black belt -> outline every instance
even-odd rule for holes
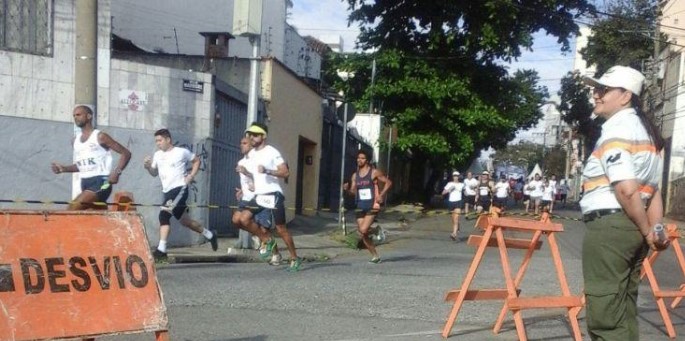
[[[583,215],[583,220],[584,222],[588,222],[601,217],[618,213],[619,213],[624,211],[621,209],[599,209],[601,210],[597,210],[591,211]]]

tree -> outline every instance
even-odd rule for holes
[[[359,46],[364,49],[373,49],[379,70],[373,87],[367,83],[358,94],[357,100],[367,100],[372,97],[381,104],[384,116],[394,123],[398,130],[396,148],[411,153],[412,170],[424,170],[427,162],[435,171],[447,167],[462,168],[471,163],[481,149],[491,146],[503,148],[519,129],[532,127],[540,117],[538,108],[547,96],[546,88],[539,86],[537,72],[530,70],[522,70],[510,75],[501,62],[514,60],[521,55],[522,49],[529,49],[533,44],[532,34],[542,29],[557,37],[562,50],[569,50],[569,37],[579,30],[573,19],[594,8],[585,0],[500,0],[431,2],[418,0],[393,1],[389,0],[366,1],[360,0],[348,0],[351,12],[350,21],[360,25]],[[420,194],[424,175],[416,171],[410,180],[416,180],[411,192]],[[354,71],[354,63],[367,57],[355,56],[340,62]],[[371,63],[365,59],[360,73],[368,73]],[[440,172],[433,172],[428,180],[437,178]]]
[[[572,127],[574,135],[579,136],[587,146],[593,146],[600,136],[602,119],[598,118],[592,119],[591,116],[593,109],[590,99],[590,90],[583,82],[582,78],[579,72],[575,71],[569,73],[562,78],[560,91],[558,92],[561,102],[559,107],[563,120]],[[586,148],[588,154],[593,148]],[[589,155],[583,155],[583,159]]]
[[[602,74],[613,65],[626,65],[641,71],[644,62],[652,56],[654,50],[655,38],[654,34],[657,22],[658,6],[658,0],[613,0],[607,6],[607,15],[595,20],[592,26],[593,33],[588,39],[588,44],[580,52],[589,65],[596,65],[598,74]],[[663,36],[658,39],[665,41]]]
[[[491,155],[494,164],[511,164],[521,166],[523,166],[528,173],[532,171],[536,164],[542,164],[543,157],[542,155],[543,149],[542,145],[526,141],[522,141],[517,144],[506,145],[506,147],[496,151],[494,155]]]

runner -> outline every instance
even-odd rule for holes
[[[255,196],[253,175],[246,169],[250,168],[248,154],[252,149],[249,137],[243,137],[240,143],[240,147],[243,158],[239,160],[235,171],[239,173],[241,187],[236,189],[236,198],[239,202],[238,206],[238,210],[234,212],[232,219],[232,223],[240,229],[240,233],[245,235],[244,238],[250,240],[250,233],[241,227],[240,222],[241,211],[249,209],[250,203]],[[270,209],[265,209],[253,217],[255,221],[261,229],[270,229],[272,226],[272,213]],[[275,246],[269,264],[276,266],[281,264],[282,257]],[[260,246],[260,241],[258,236],[251,237],[257,239],[253,241],[259,250]],[[244,246],[239,242],[241,248]]]
[[[540,206],[541,210],[539,211],[544,212],[546,209],[551,215],[553,206],[555,187],[551,185],[551,181],[545,178],[543,181],[541,202]]]
[[[539,214],[540,204],[542,198],[543,192],[543,184],[540,175],[536,173],[533,180],[529,182],[528,187],[530,194],[530,198],[531,202],[534,206],[534,214]]]
[[[252,149],[248,154],[249,161],[247,171],[252,174],[255,188],[255,196],[249,203],[250,210],[244,210],[240,212],[240,227],[259,237],[263,244],[260,250],[260,257],[267,259],[277,253],[277,244],[270,231],[262,230],[253,218],[263,210],[271,210],[276,230],[285,243],[290,253],[290,264],[287,270],[293,272],[299,271],[303,260],[298,257],[293,239],[286,227],[285,198],[279,180],[288,178],[289,170],[283,158],[277,149],[267,144],[268,128],[263,124],[255,122],[246,130],[246,135],[250,138]]]
[[[552,214],[553,212],[555,202],[558,192],[558,184],[557,179],[555,174],[552,174],[550,179],[549,182],[548,186],[553,188],[552,193],[552,198],[549,205],[549,213]]]
[[[490,185],[489,172],[484,170],[480,177],[479,182],[476,193],[476,207],[477,213],[485,212],[489,212],[490,207],[492,202],[492,196],[493,190],[491,184]]]
[[[459,217],[463,204],[463,194],[465,186],[464,183],[460,182],[460,174],[457,170],[452,173],[452,180],[446,184],[442,192],[442,195],[448,195],[447,202],[447,208],[451,213],[453,230],[449,237],[454,241],[457,241],[459,237]]]
[[[530,199],[531,188],[530,185],[530,180],[526,178],[523,188],[523,202],[525,206],[525,213],[529,213],[531,197]]]
[[[476,204],[475,198],[476,196],[476,189],[478,186],[478,180],[474,178],[472,172],[469,171],[464,181],[465,187],[464,191],[465,195],[464,205],[465,209],[464,211],[468,216],[469,212],[469,207],[472,206],[475,210]]]
[[[187,200],[189,192],[187,187],[193,180],[199,170],[200,164],[199,158],[187,149],[173,146],[170,130],[160,129],[154,133],[155,143],[159,150],[154,153],[153,157],[148,156],[144,157],[144,168],[154,177],[159,176],[162,184],[163,200],[163,205],[160,209],[159,217],[160,229],[160,239],[157,249],[152,253],[156,261],[163,261],[167,259],[167,243],[170,232],[170,220],[173,215],[183,226],[204,236],[210,243],[213,251],[217,251],[218,247],[217,233],[204,228],[200,223],[190,218],[188,214]],[[191,166],[190,173],[186,172],[189,162]]]
[[[369,237],[369,228],[380,210],[386,194],[392,185],[392,181],[388,178],[379,170],[372,167],[369,163],[370,157],[366,151],[360,150],[357,154],[357,170],[352,176],[349,192],[356,195],[357,212],[356,217],[359,233],[364,244],[372,255],[371,263],[380,263],[381,259],[378,254],[372,240]],[[379,194],[379,183],[383,183],[383,187]]]
[[[506,208],[507,201],[510,195],[511,188],[509,182],[507,182],[505,177],[501,177],[499,182],[495,186],[495,192],[494,205],[499,208],[503,210]]]
[[[105,133],[92,126],[93,112],[88,106],[80,105],[73,109],[74,124],[82,130],[73,140],[73,150],[75,163],[67,166],[52,162],[51,167],[54,174],[79,172],[82,192],[69,204],[68,210],[101,209],[107,209],[106,205],[94,203],[105,203],[112,192],[112,185],[118,183],[120,175],[126,167],[131,157],[130,151]],[[120,155],[117,166],[112,170],[112,160],[111,149]]]

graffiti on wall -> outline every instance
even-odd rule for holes
[[[192,153],[196,155],[200,161],[199,171],[202,172],[206,171],[209,154],[207,150],[205,141],[199,142],[192,144],[182,143],[178,142],[174,142],[174,146],[183,148],[187,149]],[[188,185],[190,190],[189,193],[191,195],[194,202],[198,202],[199,189],[197,186],[197,182],[194,180]]]

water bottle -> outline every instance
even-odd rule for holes
[[[667,240],[666,231],[663,224],[659,223],[653,226],[653,232],[655,235],[655,241],[658,243],[662,243],[666,241]]]

